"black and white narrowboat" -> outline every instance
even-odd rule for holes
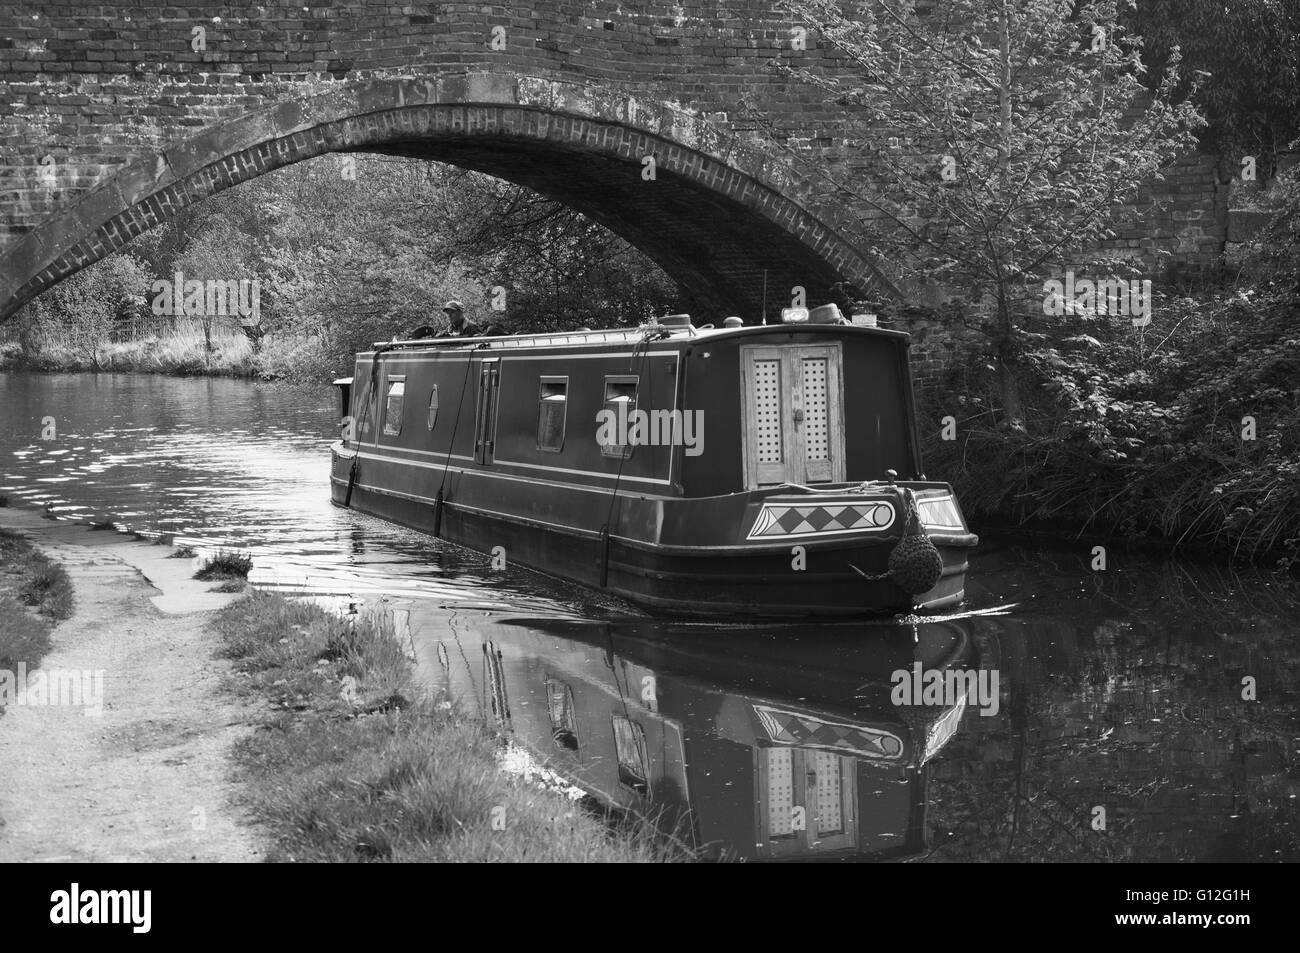
[[[610,591],[642,606],[671,613],[735,616],[792,616],[888,613],[949,605],[962,600],[968,555],[975,543],[949,485],[925,479],[918,448],[906,333],[847,323],[833,307],[786,310],[782,324],[694,328],[684,314],[633,329],[385,342],[357,356],[354,376],[340,381],[345,432],[332,448],[333,500],[521,565]]]

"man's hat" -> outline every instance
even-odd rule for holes
[[[463,304],[458,300],[453,299],[446,302],[442,309],[444,312],[457,311],[463,311],[464,309]]]

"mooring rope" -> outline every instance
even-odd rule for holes
[[[384,352],[393,348],[393,343],[377,345],[373,358],[370,378],[363,393],[361,403],[365,404],[369,395],[370,408],[366,412],[367,419],[372,419],[377,411],[379,359]],[[354,487],[359,476],[361,454],[362,435],[358,432],[344,503],[344,507],[349,507]],[[378,422],[376,417],[372,422],[377,432]]]
[[[611,526],[615,505],[618,500],[621,478],[624,466],[631,453],[621,454],[606,519],[601,531],[601,558],[600,587],[605,588],[607,584],[610,538],[612,531]],[[636,407],[640,407],[639,395],[642,381],[647,375],[649,344],[657,326],[647,326],[639,341],[635,344],[629,359],[629,373],[634,369],[638,350],[641,352],[641,364],[634,393]],[[658,340],[667,335],[666,329],[660,328],[652,340]]]
[[[434,537],[440,537],[445,485],[448,474],[450,460],[463,409],[463,403],[468,381],[473,364],[473,355],[475,350],[485,345],[478,345],[466,352],[466,367],[451,436],[449,442],[440,484],[435,500]]]

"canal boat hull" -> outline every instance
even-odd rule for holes
[[[905,333],[835,324],[699,329],[680,324],[600,332],[382,344],[358,356],[353,377],[340,380],[345,434],[332,448],[331,494],[336,502],[492,555],[493,567],[523,566],[608,591],[654,611],[726,617],[888,614],[950,605],[963,599],[968,554],[975,543],[950,487],[922,473]]]
[[[364,480],[353,481],[349,506],[489,555],[499,553],[505,566],[517,565],[603,590],[658,613],[728,617],[782,617],[880,615],[950,606],[963,600],[968,557],[978,538],[962,531],[929,534],[944,564],[935,587],[917,596],[903,591],[887,575],[888,556],[902,535],[896,520],[894,532],[867,534],[803,533],[764,543],[744,541],[750,512],[808,498],[777,492],[733,495],[732,500],[656,501],[658,510],[736,511],[733,525],[709,539],[675,543],[611,535],[607,544],[597,520],[580,521],[576,511],[583,508],[591,518],[604,515],[610,501],[572,498],[557,506],[536,484],[524,484],[534,506],[512,505],[511,496],[521,488],[477,473],[456,472],[440,506],[434,490],[417,493],[397,491],[386,485],[397,477],[373,472],[384,463],[368,460],[374,484]],[[354,454],[336,443],[331,484],[334,503],[346,505]],[[907,484],[923,501],[928,494],[951,498],[946,484]],[[575,510],[564,523],[550,522],[525,509]],[[456,491],[479,484],[466,503]],[[853,498],[847,493],[835,495],[837,500]]]

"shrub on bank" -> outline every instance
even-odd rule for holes
[[[212,622],[236,668],[233,690],[269,699],[275,714],[237,749],[250,807],[275,835],[276,846],[268,859],[284,861],[645,861],[683,859],[685,855],[662,845],[648,826],[634,825],[614,832],[605,819],[584,810],[561,794],[539,788],[497,770],[495,740],[484,726],[436,699],[421,697],[414,686],[413,670],[386,614],[369,615],[351,623],[313,605],[255,592],[219,613]],[[492,830],[493,808],[502,808],[506,830]]]
[[[1140,333],[1125,319],[1072,318],[1073,325],[1028,342],[1026,349],[1026,430],[1021,434],[1003,426],[992,371],[978,355],[970,355],[922,399],[921,420],[928,470],[953,482],[968,515],[1135,537],[1153,537],[1196,548],[1226,550],[1239,557],[1275,559],[1288,566],[1300,562],[1300,320],[1300,294],[1284,289],[1256,293],[1229,291],[1198,301],[1187,298],[1167,299],[1156,306],[1156,320]],[[956,419],[956,440],[943,440],[943,417]]]
[[[256,359],[255,368],[257,376],[266,379],[275,379],[294,384],[318,383],[331,365],[331,358],[327,347],[320,337],[305,337],[291,332],[278,335],[269,335],[264,339],[262,348]]]

